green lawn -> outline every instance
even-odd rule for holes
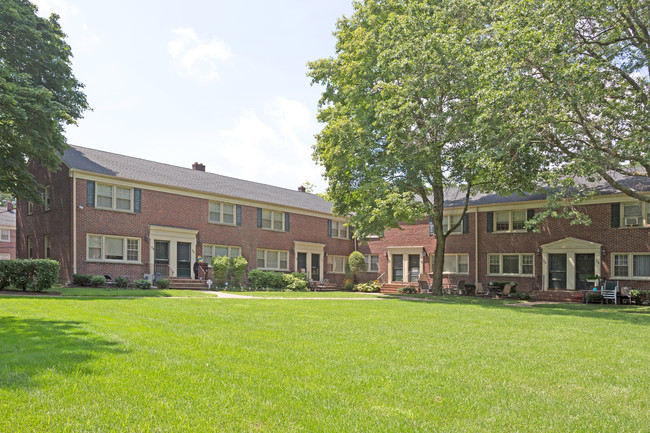
[[[322,292],[295,292],[273,291],[247,291],[243,292],[231,291],[226,292],[236,295],[257,297],[280,298],[358,298],[378,298],[385,297],[385,295],[374,293],[344,292],[346,291]]]
[[[648,432],[650,424],[650,337],[650,310],[646,307],[583,305],[506,306],[503,302],[449,297],[442,302],[407,301],[394,298],[368,302],[341,299],[315,300],[186,298],[14,297],[0,298],[0,431],[141,432],[217,431],[232,432],[343,432]]]

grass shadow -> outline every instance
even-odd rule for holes
[[[109,341],[90,333],[82,328],[83,322],[73,321],[59,321],[36,319],[26,319],[10,316],[0,316],[0,382],[0,388],[24,388],[37,386],[42,374],[48,372],[58,375],[93,374],[88,369],[84,369],[85,364],[104,353],[126,353],[117,342]]]

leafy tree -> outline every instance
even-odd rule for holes
[[[509,164],[514,156],[500,150],[507,158],[493,152],[488,140],[497,129],[488,121],[484,122],[485,133],[478,133],[477,119],[479,114],[474,96],[479,86],[476,58],[486,41],[474,36],[489,20],[490,1],[459,0],[421,1],[415,0],[368,0],[354,3],[354,15],[339,19],[335,34],[337,41],[335,57],[309,63],[309,74],[314,82],[325,86],[320,103],[318,119],[326,125],[316,140],[314,158],[324,166],[329,185],[328,196],[334,205],[334,212],[350,217],[357,239],[380,233],[387,227],[398,227],[400,222],[416,222],[428,217],[435,227],[434,290],[441,292],[445,243],[447,236],[461,223],[462,218],[450,226],[444,226],[445,193],[464,200],[464,215],[471,194],[479,189],[499,189],[527,179],[526,164]],[[522,175],[508,176],[505,172],[508,168],[522,171]]]
[[[88,106],[85,95],[82,91],[83,85],[76,80],[71,71],[71,52],[58,22],[58,15],[52,14],[47,20],[36,15],[37,7],[25,0],[0,0],[0,158],[3,162],[3,168],[0,172],[0,191],[33,201],[41,201],[38,185],[27,169],[28,161],[35,161],[53,170],[58,169],[66,143],[63,133],[65,125],[74,124]]]
[[[347,262],[352,279],[355,284],[358,282],[358,275],[361,273],[366,272],[366,266],[365,257],[358,251],[353,251],[350,255]]]
[[[13,201],[13,198],[11,194],[4,193],[0,192],[0,206],[6,206],[7,203]]]
[[[497,116],[513,130],[520,130],[519,140],[545,158],[547,174],[543,180],[559,187],[559,191],[564,191],[578,182],[604,180],[615,188],[636,199],[650,201],[650,197],[640,194],[641,188],[622,182],[622,175],[648,177],[650,173],[650,117],[649,107],[650,85],[650,6],[646,0],[544,0],[544,1],[506,1],[495,12],[495,23],[485,31],[485,38],[495,42],[484,53],[482,103],[492,117]],[[509,145],[506,141],[495,141],[495,145]]]

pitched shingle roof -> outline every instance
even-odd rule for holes
[[[186,189],[229,197],[255,201],[324,213],[331,213],[332,205],[327,201],[317,195],[234,178],[161,163],[133,157],[77,146],[71,146],[63,155],[64,161],[70,168],[142,182]]]
[[[15,227],[16,225],[16,216],[15,209],[9,212],[8,213],[6,207],[2,206],[0,206],[0,225],[4,226],[8,226]]]

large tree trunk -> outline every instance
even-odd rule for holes
[[[430,217],[433,223],[436,242],[432,271],[433,275],[432,280],[432,293],[436,295],[442,295],[442,283],[444,260],[445,242],[446,238],[443,229],[444,192],[442,185],[433,187],[433,204],[432,202],[433,211]]]

